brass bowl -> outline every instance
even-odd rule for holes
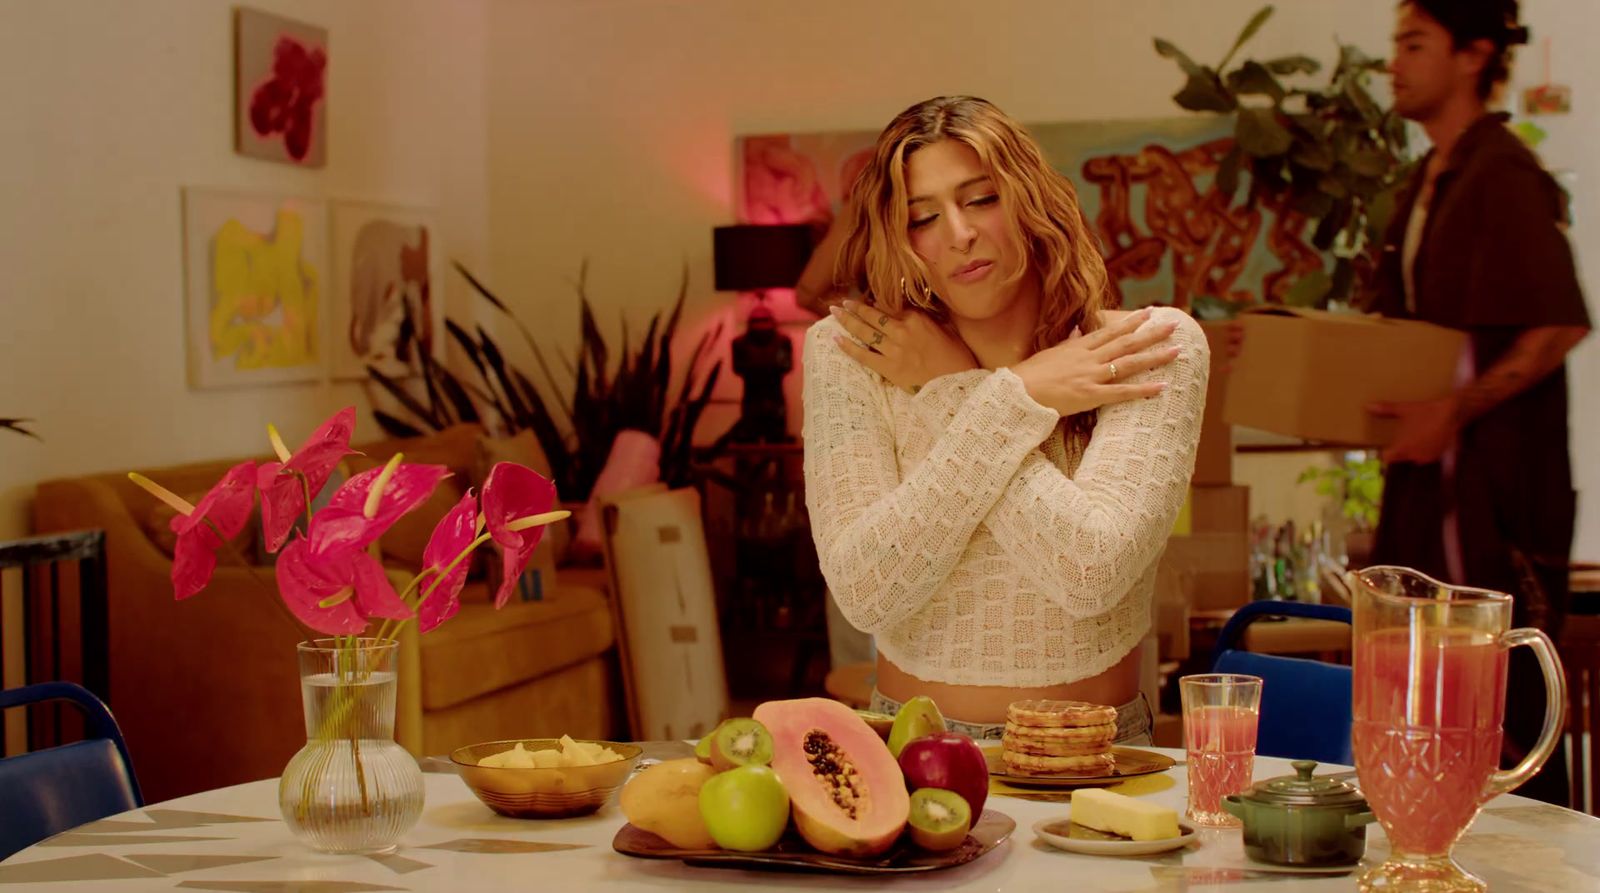
[[[621,755],[621,759],[595,765],[554,768],[497,768],[478,765],[482,759],[513,749],[519,742],[528,751],[559,749],[559,739],[545,738],[496,741],[463,746],[451,752],[451,759],[465,783],[482,802],[497,813],[516,818],[560,818],[584,815],[597,811],[628,778],[643,750],[636,745],[606,741],[583,741],[604,746]]]

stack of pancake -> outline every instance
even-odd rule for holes
[[[1099,776],[1110,774],[1114,768],[1111,746],[1117,732],[1115,708],[1080,701],[1027,700],[1010,703],[1002,742],[1002,757],[1009,774],[1025,775]]]

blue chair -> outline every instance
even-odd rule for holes
[[[0,759],[0,860],[55,834],[86,823],[143,806],[143,800],[122,735],[107,706],[82,686],[68,682],[49,682],[0,691],[0,710],[55,700],[72,701],[85,715],[85,740]]]
[[[1233,614],[1219,636],[1212,665],[1212,672],[1255,675],[1263,679],[1257,749],[1259,755],[1351,765],[1353,761],[1351,742],[1352,715],[1352,669],[1346,666],[1305,659],[1254,653],[1238,649],[1246,628],[1254,621],[1267,617],[1298,617],[1352,623],[1351,611],[1344,607],[1276,601],[1254,601]]]

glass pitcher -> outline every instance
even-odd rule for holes
[[[1531,778],[1551,755],[1561,733],[1566,701],[1564,677],[1553,643],[1543,632],[1530,628],[1509,629],[1513,598],[1503,593],[1447,585],[1408,568],[1378,566],[1347,574],[1354,610],[1353,746],[1360,785],[1391,843],[1390,859],[1365,873],[1358,883],[1361,891],[1473,891],[1486,889],[1482,881],[1461,869],[1450,856],[1451,849],[1488,799],[1511,790]],[[1515,769],[1499,771],[1509,648],[1519,645],[1532,646],[1541,666],[1547,693],[1547,713],[1538,743]]]

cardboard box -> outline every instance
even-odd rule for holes
[[[1156,654],[1159,661],[1182,661],[1190,657],[1189,614],[1192,597],[1193,573],[1163,561],[1158,570],[1155,590],[1152,600],[1152,624],[1157,642]]]
[[[1196,486],[1191,488],[1189,497],[1190,533],[1240,533],[1248,531],[1249,517],[1249,487],[1240,485]]]
[[[1161,591],[1163,575],[1176,576],[1181,582],[1186,575],[1191,607],[1194,611],[1236,608],[1250,601],[1252,592],[1249,574],[1248,535],[1244,530],[1236,533],[1201,533],[1170,537],[1157,572],[1157,592]]]
[[[1232,468],[1234,445],[1232,426],[1225,419],[1226,388],[1228,375],[1225,369],[1227,364],[1226,347],[1228,322],[1201,322],[1201,327],[1207,337],[1210,348],[1210,369],[1205,408],[1192,483],[1198,485],[1225,485],[1232,482]]]
[[[1426,323],[1280,306],[1262,306],[1240,313],[1239,320],[1245,329],[1242,349],[1227,380],[1224,417],[1232,424],[1333,444],[1376,446],[1385,444],[1394,436],[1395,420],[1373,418],[1365,408],[1374,401],[1418,401],[1440,398],[1451,392],[1465,340],[1462,332]]]

